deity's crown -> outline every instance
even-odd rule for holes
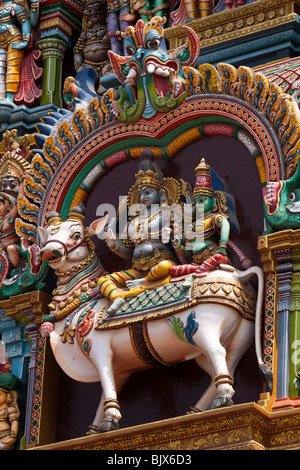
[[[201,195],[206,195],[211,197],[214,195],[214,191],[212,188],[212,179],[211,174],[210,167],[206,162],[204,158],[203,157],[201,161],[199,164],[195,169],[196,175],[196,181],[195,183],[193,192],[194,196]]]
[[[1,178],[8,177],[14,177],[21,181],[23,176],[24,172],[29,171],[31,168],[30,164],[21,156],[14,152],[8,152],[1,158],[0,165],[0,170]]]
[[[142,171],[144,170],[139,170],[137,174],[135,175],[136,179],[136,185],[139,189],[140,188],[144,186],[148,186],[156,188],[160,188],[159,175],[155,172],[151,170]]]

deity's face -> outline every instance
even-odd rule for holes
[[[14,196],[15,198],[19,193],[20,183],[18,179],[15,177],[3,177],[1,181],[1,191]]]
[[[102,3],[97,0],[90,2],[88,6],[87,7],[88,16],[89,20],[92,24],[101,24],[105,22],[105,11],[103,6]]]
[[[160,189],[149,186],[145,186],[143,187],[138,189],[139,193],[139,200],[141,204],[145,205],[147,209],[150,209],[151,205],[154,204],[159,204],[160,202],[160,197],[159,190]]]
[[[196,204],[202,204],[203,206],[204,213],[206,213],[211,212],[214,204],[214,201],[212,197],[204,195],[199,195],[195,197]]]

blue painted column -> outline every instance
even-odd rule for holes
[[[278,302],[277,306],[278,320],[278,332],[277,336],[278,340],[277,347],[277,356],[278,360],[277,365],[277,393],[276,398],[283,398],[289,396],[290,361],[290,345],[291,311],[291,285],[293,273],[293,266],[291,258],[291,250],[288,249],[275,252],[275,256],[277,261],[276,271],[278,280]]]

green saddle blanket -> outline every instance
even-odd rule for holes
[[[181,282],[170,283],[159,286],[152,289],[148,289],[133,297],[126,298],[126,301],[118,311],[111,317],[106,314],[106,309],[104,309],[100,312],[96,329],[104,329],[114,327],[118,327],[146,319],[155,319],[168,315],[176,309],[180,310],[186,307],[189,303],[189,286]]]

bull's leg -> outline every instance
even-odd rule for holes
[[[99,373],[102,389],[102,395],[101,402],[98,408],[95,421],[97,417],[97,424],[102,416],[100,408],[101,404],[103,405],[104,418],[98,428],[98,432],[104,432],[117,429],[119,426],[119,421],[121,418],[120,407],[117,398],[117,388],[112,365],[112,353],[109,344],[107,344],[107,348],[102,348],[99,351],[95,346],[93,353],[93,362]]]
[[[194,337],[195,344],[198,340],[202,351],[205,355],[211,364],[209,371],[210,376],[214,379],[214,385],[211,385],[205,398],[207,399],[209,395],[213,395],[212,391],[215,386],[215,397],[211,406],[213,408],[232,405],[233,404],[232,397],[234,395],[233,380],[229,373],[229,372],[226,360],[226,349],[222,346],[218,337],[214,336],[215,331],[210,334],[208,331],[203,332],[201,326]],[[203,405],[199,401],[197,408]]]
[[[200,412],[205,410],[210,409],[211,405],[217,394],[217,388],[216,390],[214,379],[215,373],[211,363],[205,356],[201,355],[201,356],[195,359],[195,360],[199,367],[205,371],[211,378],[211,382],[199,400],[195,405],[193,409]]]
[[[105,418],[104,403],[105,397],[103,392],[102,392],[100,404],[99,405],[93,422],[90,428],[91,433],[99,432],[98,431],[98,430],[102,422]],[[124,383],[125,383],[129,376],[129,374],[119,374],[115,379],[117,396],[118,395]]]
[[[233,377],[236,367],[242,357],[251,345],[253,341],[254,335],[254,322],[243,319],[240,324],[239,328],[229,346],[227,349],[227,361],[229,373]]]

